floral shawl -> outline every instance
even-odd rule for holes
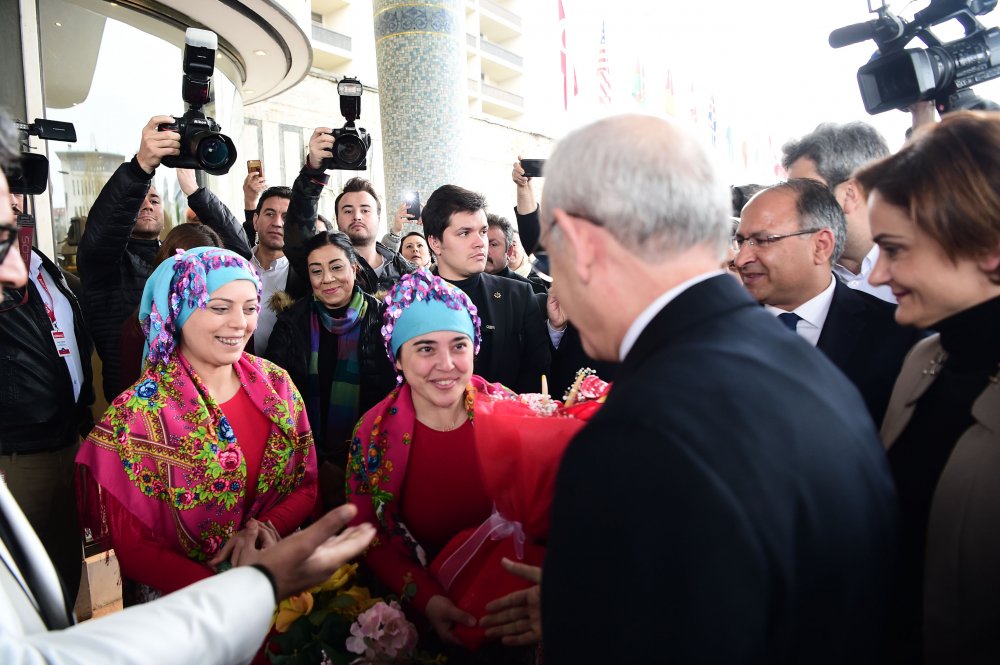
[[[388,540],[414,558],[426,564],[422,551],[407,530],[399,516],[399,494],[404,482],[416,417],[409,385],[405,383],[395,388],[388,396],[364,415],[355,428],[351,443],[347,472],[347,499],[359,509],[353,523],[372,522],[379,530],[379,538]],[[465,395],[465,405],[469,420],[473,418],[475,401],[479,393],[487,395],[512,395],[511,391],[498,383],[491,383],[473,374]]]
[[[198,561],[210,559],[249,518],[264,513],[301,485],[316,482],[317,472],[312,436],[301,397],[285,371],[266,360],[244,353],[234,367],[243,389],[271,422],[256,487],[256,496],[249,511],[244,510],[246,462],[228,420],[186,360],[176,350],[165,361],[149,364],[138,381],[114,400],[101,422],[94,428],[78,452],[77,463],[86,466],[94,480],[145,525],[157,533],[178,552]],[[103,510],[92,500],[84,517],[87,524],[100,526]]]

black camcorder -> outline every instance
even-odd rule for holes
[[[77,142],[75,127],[72,123],[37,118],[30,124],[18,120],[13,123],[21,135],[22,150],[18,166],[7,175],[10,192],[16,194],[39,195],[45,192],[49,175],[49,161],[46,156],[28,151],[28,136],[36,136],[42,139],[69,142]]]
[[[161,161],[166,167],[200,169],[213,175],[225,175],[237,161],[237,150],[231,138],[221,133],[221,127],[200,109],[212,100],[211,79],[214,73],[217,36],[213,32],[192,28],[186,30],[183,67],[182,96],[189,109],[172,124],[159,124],[159,130],[176,130],[181,136],[180,155],[166,157]]]
[[[858,70],[857,76],[863,102],[867,112],[872,115],[892,109],[904,109],[915,102],[933,100],[942,114],[956,109],[989,107],[992,103],[977,97],[971,86],[1000,77],[1000,29],[984,27],[976,18],[994,10],[999,0],[932,0],[926,8],[915,13],[913,20],[908,22],[893,15],[882,0],[882,6],[874,11],[878,18],[867,22],[843,27],[831,32],[829,42],[832,47],[837,48],[871,39],[878,45],[878,51],[869,62]],[[944,44],[930,31],[930,27],[954,19],[965,29],[964,37]],[[924,43],[927,48],[905,48],[915,38]]]
[[[344,78],[338,82],[338,91],[341,112],[346,121],[344,127],[333,129],[334,144],[330,150],[331,156],[322,160],[322,168],[329,170],[367,170],[367,153],[371,146],[371,137],[365,129],[354,125],[360,117],[363,86],[357,78]]]

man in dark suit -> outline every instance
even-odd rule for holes
[[[868,293],[850,288],[834,277],[833,267],[845,244],[846,224],[843,211],[828,188],[812,180],[798,179],[762,190],[744,207],[733,247],[739,250],[734,262],[748,291],[787,326],[822,351],[858,388],[876,425],[881,423],[895,381],[907,352],[924,335],[919,330],[898,325],[894,317],[895,306]]]
[[[644,115],[608,118],[568,135],[547,162],[542,230],[562,308],[578,328],[588,355],[623,361],[606,403],[571,443],[559,468],[541,587],[541,622],[547,663],[851,663],[876,662],[897,516],[892,480],[872,422],[849,415],[865,409],[858,392],[826,359],[775,323],[720,266],[730,231],[728,190],[701,145],[668,122]],[[491,634],[507,634],[508,643],[529,639],[517,622],[530,619],[532,594],[524,593],[491,606]],[[629,179],[612,178],[628,169]]]
[[[485,273],[487,258],[487,221],[484,198],[477,193],[452,185],[444,185],[433,192],[424,206],[421,217],[429,246],[437,258],[438,275],[464,291],[477,307],[481,321],[482,345],[475,361],[474,372],[490,381],[499,382],[519,392],[539,392],[542,374],[548,371],[550,363],[549,341],[541,311],[537,305],[530,284]]]

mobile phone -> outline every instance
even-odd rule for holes
[[[421,207],[419,193],[415,191],[406,193],[405,200],[407,204],[406,213],[415,221],[421,216]]]
[[[262,164],[261,160],[247,160],[247,167],[248,173],[256,173],[263,177],[263,171]]]
[[[543,171],[546,160],[544,159],[521,159],[520,164],[526,177],[543,177]]]

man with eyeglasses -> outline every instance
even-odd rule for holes
[[[886,141],[876,129],[866,123],[856,121],[844,124],[824,123],[800,139],[787,142],[782,148],[783,154],[782,163],[790,179],[806,178],[818,181],[829,188],[844,212],[846,221],[846,235],[843,251],[833,268],[834,274],[851,288],[866,292],[888,302],[895,303],[895,298],[887,285],[874,286],[867,280],[878,258],[879,250],[872,238],[868,216],[867,195],[851,176],[854,171],[872,161],[890,155]]]
[[[858,388],[876,425],[880,425],[894,384],[906,353],[923,335],[915,329],[903,327],[896,323],[894,315],[895,306],[867,293],[850,288],[833,275],[833,266],[843,250],[847,235],[844,214],[833,194],[823,185],[814,180],[798,179],[764,189],[752,198],[743,209],[739,227],[733,239],[734,263],[747,290],[788,328],[824,353]]]
[[[19,264],[26,268],[28,279],[23,283],[4,278],[0,316],[0,427],[5,431],[0,446],[0,473],[40,538],[71,594],[76,594],[81,576],[82,551],[74,485],[74,460],[80,437],[94,426],[90,408],[94,401],[91,367],[92,346],[78,301],[57,265],[38,250],[17,242],[16,216],[24,209],[23,196],[6,194],[0,197],[0,207],[12,226],[0,227],[0,253],[4,254],[4,265]]]

